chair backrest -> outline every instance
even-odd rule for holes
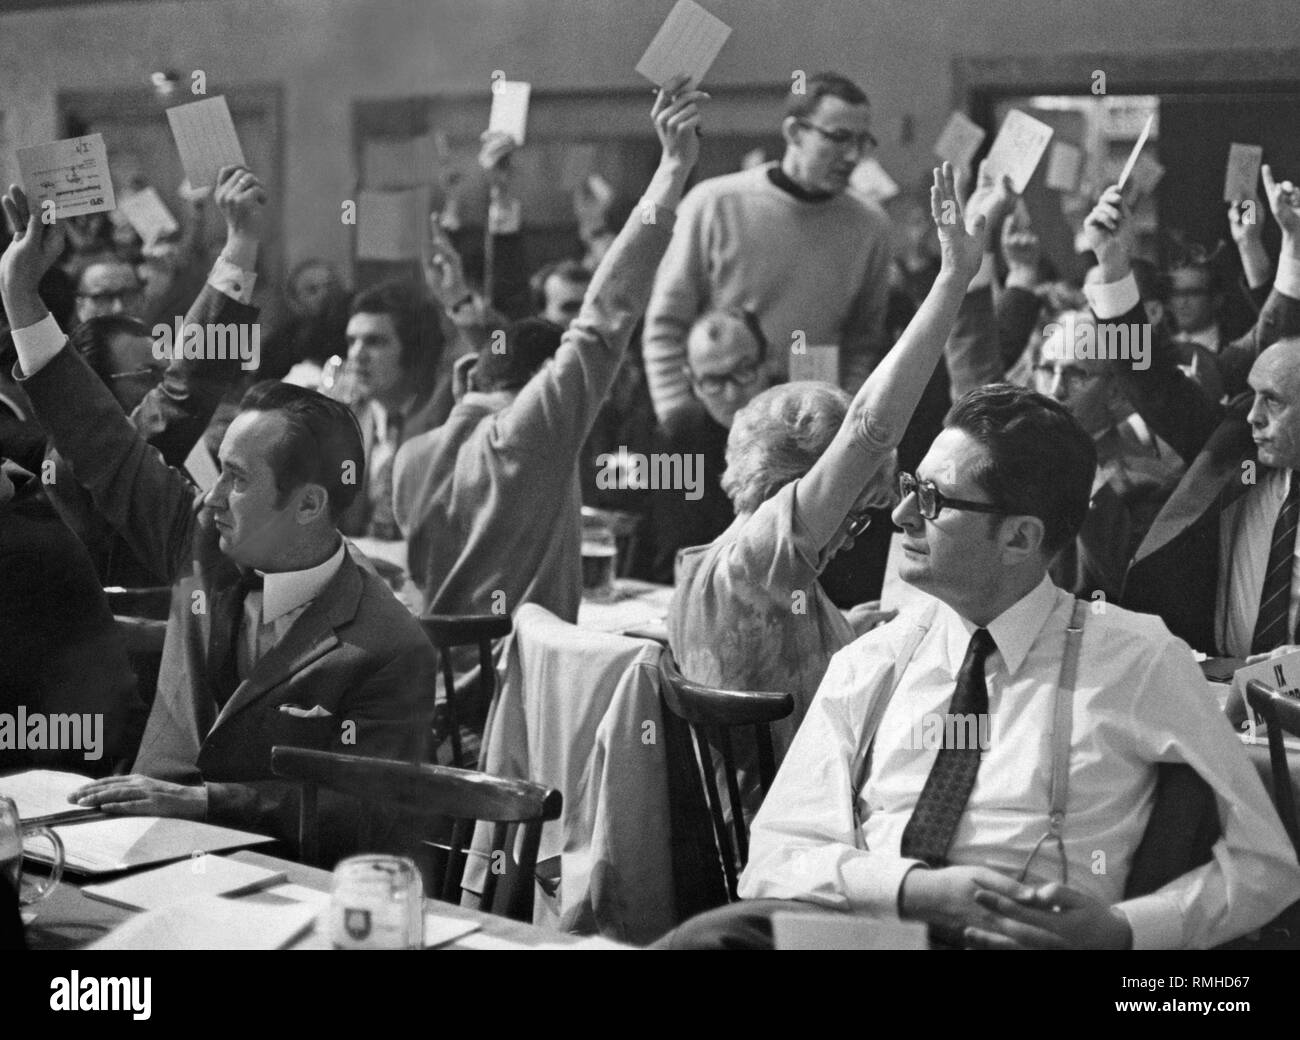
[[[729,899],[737,900],[737,878],[748,859],[748,838],[732,731],[750,726],[756,752],[759,783],[763,796],[768,792],[776,772],[770,724],[791,715],[794,698],[788,693],[725,690],[690,682],[682,676],[670,652],[665,652],[661,659],[662,697],[667,710],[689,725],[701,773],[717,854],[721,858]],[[717,767],[712,756],[715,750],[719,753],[731,811],[731,828],[728,832],[717,782]]]
[[[1257,680],[1247,682],[1246,697],[1251,708],[1266,724],[1275,804],[1292,844],[1300,857],[1300,823],[1298,819],[1284,738],[1284,734],[1300,735],[1300,703]]]
[[[316,813],[320,788],[346,795],[363,803],[363,828],[378,810],[411,821],[454,820],[449,848],[440,876],[430,878],[430,891],[445,901],[459,902],[469,846],[477,820],[492,824],[491,863],[485,874],[479,909],[524,921],[531,917],[532,891],[542,824],[560,818],[562,803],[561,792],[527,781],[509,780],[474,771],[427,764],[415,764],[277,745],[272,750],[272,771],[277,775],[302,786],[299,828],[299,857],[310,863],[317,859],[320,836]],[[361,837],[359,847],[365,849],[368,837]],[[498,879],[504,876],[506,882],[498,888]]]
[[[479,649],[478,691],[474,701],[485,709],[491,702],[495,692],[496,674],[492,659],[493,641],[511,634],[512,625],[509,615],[432,615],[420,619],[426,634],[437,650],[440,659],[446,698],[446,723],[452,749],[452,765],[458,768],[465,766],[460,730],[461,711],[457,701],[452,651],[457,648],[477,645]]]

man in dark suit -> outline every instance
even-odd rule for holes
[[[1160,615],[1174,633],[1204,652],[1240,657],[1294,643],[1300,584],[1295,554],[1296,513],[1300,510],[1300,481],[1293,479],[1300,460],[1300,331],[1300,192],[1289,182],[1276,184],[1266,166],[1263,174],[1270,207],[1284,234],[1275,287],[1250,334],[1219,353],[1220,367],[1229,394],[1247,384],[1252,392],[1233,399],[1226,408],[1211,400],[1181,369],[1163,337],[1153,337],[1150,369],[1141,371],[1120,363],[1119,376],[1142,419],[1183,457],[1190,467],[1139,546],[1124,583],[1123,606]],[[1085,224],[1085,233],[1098,257],[1101,279],[1086,290],[1103,331],[1120,324],[1137,333],[1147,322],[1130,269],[1126,219],[1118,189],[1107,189]]]
[[[176,582],[157,695],[132,775],[97,782],[73,794],[74,801],[112,812],[205,819],[288,837],[297,829],[293,787],[273,778],[269,753],[274,744],[298,745],[379,757],[411,759],[421,754],[430,713],[422,701],[435,673],[434,652],[419,627],[378,578],[351,560],[336,523],[365,480],[360,433],[346,405],[289,384],[259,384],[247,394],[221,445],[221,479],[201,498],[182,474],[167,466],[123,414],[111,394],[74,352],[36,294],[36,283],[61,250],[62,227],[43,225],[18,187],[3,199],[5,214],[18,232],[0,261],[0,290],[11,318],[24,388],[59,450],[72,462],[100,511],[124,534],[142,560]],[[332,804],[321,831],[341,839],[347,810]]]

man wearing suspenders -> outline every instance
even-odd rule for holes
[[[991,948],[1157,948],[1213,946],[1255,931],[1300,898],[1300,865],[1265,790],[1188,649],[1158,618],[1075,598],[1051,584],[1046,568],[1085,517],[1096,460],[1091,439],[1056,401],[1022,388],[997,383],[974,390],[957,403],[916,474],[900,474],[901,501],[892,519],[903,529],[901,577],[930,596],[836,654],[751,830],[749,863],[738,885],[742,901],[689,922],[672,937],[671,945],[770,946],[772,912],[815,907],[925,923],[937,945]],[[1150,816],[1160,763],[1189,765],[1212,789],[1222,831],[1209,861],[1147,895],[1126,899],[1125,883]]]

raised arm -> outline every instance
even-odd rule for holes
[[[897,446],[945,345],[969,284],[981,266],[987,223],[983,214],[974,216],[969,230],[957,195],[952,167],[948,164],[935,170],[931,198],[932,216],[938,228],[942,265],[932,289],[901,337],[854,397],[839,432],[799,485],[799,510],[819,549],[829,544],[848,512],[891,450]]]

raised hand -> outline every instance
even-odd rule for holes
[[[485,170],[489,171],[502,168],[503,164],[518,146],[516,140],[510,133],[499,131],[485,131],[480,138],[481,144],[478,160],[479,165]]]
[[[40,303],[37,289],[41,279],[62,253],[67,239],[61,221],[44,222],[42,210],[31,208],[22,187],[12,185],[0,202],[13,234],[11,242],[0,258],[0,293],[3,297],[11,325],[15,328],[22,328],[44,317],[45,309]],[[39,313],[32,314],[32,298]]]
[[[967,284],[981,267],[988,226],[986,218],[982,213],[972,217],[968,230],[966,216],[958,196],[953,168],[950,163],[944,162],[942,167],[934,169],[934,184],[931,189],[931,211],[939,239],[941,259],[941,274],[948,273]]]
[[[428,227],[429,232],[423,243],[421,259],[425,282],[431,296],[444,308],[452,307],[470,294],[464,274],[462,260],[446,232],[441,226],[438,213],[429,215]]]
[[[1228,215],[1231,237],[1238,248],[1255,239],[1262,239],[1262,224],[1259,214],[1261,203],[1257,196],[1249,200],[1228,203]]]
[[[1282,231],[1285,239],[1284,245],[1300,251],[1300,191],[1291,180],[1275,182],[1270,166],[1266,164],[1260,169],[1270,208]]]
[[[1132,247],[1127,208],[1118,185],[1106,188],[1084,222],[1083,235],[1086,244],[1096,255],[1107,281],[1117,280],[1128,272]]]
[[[1127,920],[1119,911],[1080,891],[1052,882],[1034,889],[1028,899],[988,888],[979,890],[974,897],[978,905],[993,914],[997,923],[992,927],[973,926],[966,929],[965,937],[970,947],[991,949],[1129,949],[1132,944],[1132,932]]]
[[[652,119],[661,144],[663,160],[688,168],[693,167],[699,156],[700,102],[709,98],[707,93],[689,89],[689,79],[683,76],[677,78],[658,92],[652,111]]]
[[[240,238],[259,243],[265,232],[268,192],[258,177],[246,168],[239,166],[226,166],[219,171],[214,196],[216,204],[226,222],[229,239]]]

